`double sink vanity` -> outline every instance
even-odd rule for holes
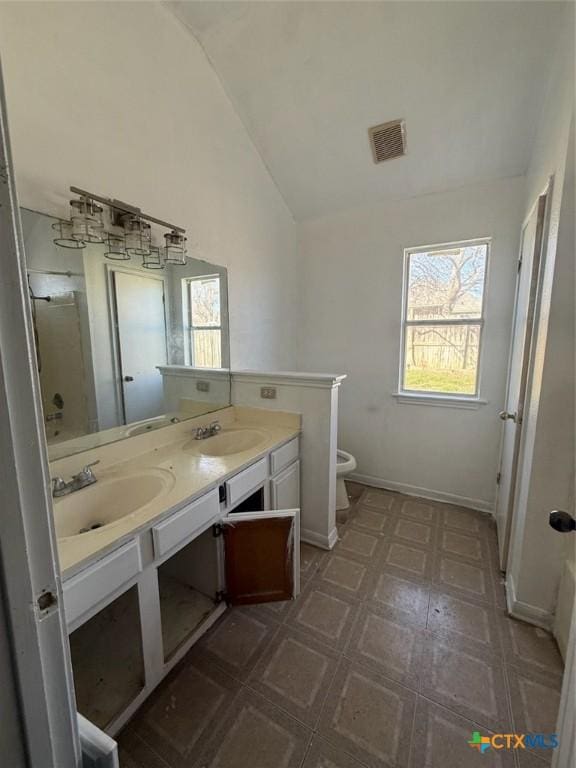
[[[229,605],[292,599],[299,592],[300,415],[232,406],[217,412],[218,419],[199,417],[52,462],[53,504],[78,711],[94,724],[114,736],[150,692]]]

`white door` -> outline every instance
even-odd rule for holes
[[[543,194],[539,198],[523,227],[517,286],[512,340],[505,407],[499,416],[503,421],[496,509],[500,564],[502,570],[506,570],[516,480],[522,421],[530,356],[542,242],[542,237],[547,195]]]
[[[556,732],[559,738],[559,747],[555,750],[552,762],[552,768],[572,768],[576,763],[576,605],[563,607],[571,611],[569,622],[568,640],[565,657],[565,665],[562,690],[557,723]],[[570,545],[568,549],[569,558],[573,564],[576,560],[575,547],[576,531],[565,531],[562,535],[569,537]],[[576,518],[576,499],[573,506],[572,527]]]
[[[1,501],[0,526],[0,632],[2,636],[0,643],[0,765],[15,767],[23,765],[47,768],[80,768],[81,760],[62,595],[56,552],[56,540],[48,492],[49,472],[44,435],[39,382],[36,363],[19,208],[15,187],[2,77],[0,70],[0,257],[2,264],[0,287],[0,475]]]
[[[166,329],[164,299],[164,282],[160,279],[145,276],[132,272],[114,271],[114,281],[119,358],[125,422],[130,423],[161,415],[165,411],[163,393],[162,378],[156,366],[167,364]]]

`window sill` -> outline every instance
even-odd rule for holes
[[[477,410],[482,406],[487,404],[487,400],[482,399],[475,397],[468,397],[444,395],[438,395],[427,393],[420,393],[397,392],[392,394],[398,403],[405,404],[426,405],[473,410]]]

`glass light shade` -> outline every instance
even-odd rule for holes
[[[151,244],[148,254],[144,254],[142,264],[143,268],[154,270],[163,269],[165,266],[162,256],[162,248]]]
[[[105,238],[103,219],[103,208],[88,198],[83,198],[79,200],[73,200],[70,202],[72,215],[71,214],[72,234],[72,238],[88,243],[103,243]]]
[[[57,233],[57,237],[52,241],[56,244],[62,247],[73,249],[82,249],[86,247],[86,243],[79,239],[73,237],[73,226],[70,221],[62,220],[52,223],[52,229]]]
[[[123,235],[108,234],[107,239],[107,249],[104,254],[107,259],[119,261],[130,260],[130,255],[126,252],[125,239]]]
[[[185,265],[187,261],[186,250],[186,237],[181,233],[174,230],[164,235],[166,244],[165,247],[165,262],[169,264],[181,265]]]
[[[126,251],[131,256],[146,256],[150,254],[151,250],[151,226],[146,222],[141,220],[136,216],[129,216],[124,221],[125,239]]]

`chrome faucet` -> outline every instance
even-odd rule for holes
[[[213,436],[220,432],[222,428],[217,420],[206,426],[202,427],[198,427],[195,431],[195,440],[201,440]]]
[[[67,495],[97,482],[97,479],[93,472],[92,467],[100,463],[98,459],[88,465],[84,466],[80,472],[72,476],[71,480],[67,482],[60,476],[52,478],[52,497],[57,498]]]

